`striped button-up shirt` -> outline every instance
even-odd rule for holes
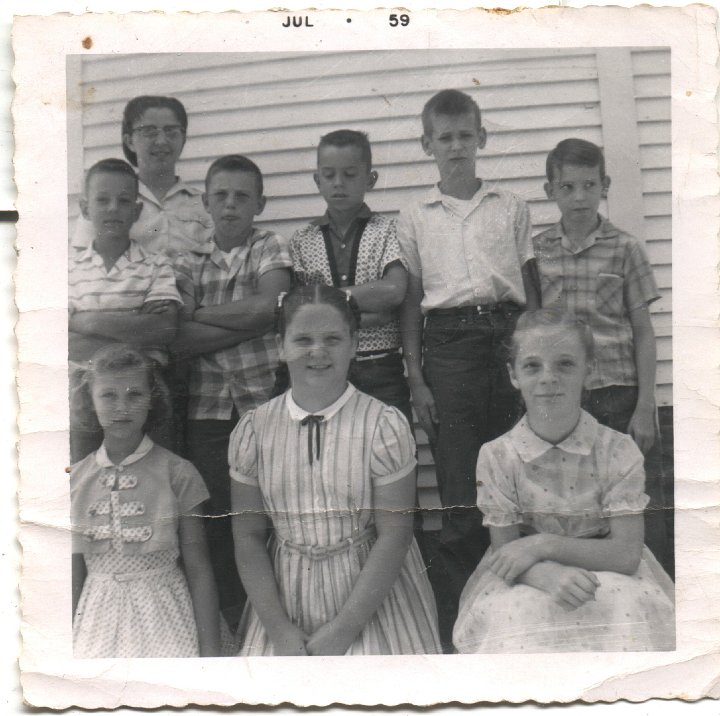
[[[255,230],[245,246],[231,252],[222,252],[213,239],[180,258],[176,265],[177,283],[184,305],[181,315],[190,321],[195,310],[207,306],[214,306],[240,300],[256,293],[259,278],[270,270],[289,269],[292,265],[288,245],[285,239],[274,232]],[[269,399],[278,357],[274,334],[269,330],[265,335],[238,344],[232,347],[199,356],[192,360],[189,390],[189,418],[197,420],[226,420],[231,418],[234,406],[240,415]]]
[[[175,283],[175,274],[168,258],[160,254],[151,254],[131,240],[125,253],[119,257],[113,266],[107,269],[102,257],[91,245],[84,249],[71,252],[68,279],[68,306],[71,313],[77,311],[133,311],[141,309],[148,302],[166,300],[181,302]],[[161,362],[166,362],[165,350],[147,350],[149,355]]]
[[[651,266],[642,243],[634,237],[618,229],[601,216],[598,228],[579,245],[573,245],[564,233],[560,222],[535,237],[534,244],[542,288],[542,303],[544,307],[558,306],[578,316],[591,327],[595,344],[595,365],[588,388],[592,389],[614,385],[637,385],[637,374],[630,312],[648,305],[660,297]]]

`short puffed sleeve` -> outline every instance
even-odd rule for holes
[[[179,514],[184,515],[191,512],[209,498],[209,493],[202,477],[195,467],[188,460],[178,459],[177,465],[173,465],[170,475],[171,486],[176,497],[178,505]]]
[[[649,502],[649,498],[644,492],[645,475],[644,470],[644,457],[637,446],[630,436],[617,434],[617,438],[612,446],[609,457],[607,477],[607,485],[602,494],[601,503],[604,516],[615,516],[620,514],[637,513],[642,512]]]
[[[477,491],[477,506],[483,514],[483,522],[484,526],[504,527],[522,523],[522,516],[517,497],[516,480],[522,468],[520,459],[507,442],[501,438],[482,446],[478,458],[476,471]]]
[[[244,484],[259,486],[258,473],[258,458],[257,443],[253,419],[256,411],[249,411],[241,419],[231,434],[228,452],[228,459],[231,478]]]
[[[386,485],[403,478],[413,471],[416,465],[415,450],[415,444],[407,421],[400,411],[393,407],[385,406],[376,427],[373,437],[370,461],[370,473],[374,485]]]

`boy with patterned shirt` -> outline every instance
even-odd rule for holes
[[[187,430],[188,456],[202,475],[210,492],[209,511],[216,518],[207,521],[207,531],[222,613],[233,630],[239,622],[245,598],[236,570],[230,518],[230,482],[227,454],[230,435],[240,416],[266,401],[270,396],[278,356],[273,327],[274,311],[279,293],[289,290],[291,261],[286,241],[279,235],[253,227],[253,220],[264,208],[262,173],[252,161],[242,155],[229,155],[216,160],[208,170],[203,201],[214,222],[215,232],[207,243],[180,257],[176,266],[178,288],[184,303],[177,339],[172,348],[176,354],[191,357]]]
[[[443,514],[439,552],[430,569],[438,605],[441,639],[445,648],[452,648],[451,637],[461,591],[489,544],[489,536],[476,505],[476,464],[481,445],[509,430],[519,416],[516,394],[509,381],[504,346],[511,335],[519,310],[538,306],[528,206],[518,196],[487,185],[476,176],[476,158],[487,137],[478,106],[470,96],[456,90],[441,90],[426,103],[422,113],[423,134],[421,140],[424,152],[436,160],[441,182],[400,212],[397,236],[409,267],[408,290],[401,312],[401,332],[413,405],[433,449]]]
[[[660,297],[644,246],[639,240],[616,227],[598,213],[600,201],[607,196],[611,178],[605,173],[605,161],[601,148],[588,141],[572,138],[561,141],[547,156],[545,190],[548,197],[557,203],[562,216],[560,221],[533,239],[541,283],[543,306],[559,306],[575,314],[591,327],[595,345],[595,364],[583,407],[603,424],[632,436],[645,456],[646,491],[652,499],[646,514],[646,542],[660,561],[668,560],[663,510],[661,445],[656,420],[655,386],[656,360],[655,337],[648,306]]]
[[[324,284],[342,288],[356,299],[362,313],[357,355],[349,379],[361,390],[401,410],[412,425],[410,394],[404,374],[397,310],[403,299],[406,288],[407,274],[397,238],[395,221],[371,211],[364,201],[365,193],[374,187],[379,175],[372,168],[371,146],[365,133],[344,129],[322,136],[318,148],[317,169],[312,177],[327,205],[326,214],[294,233],[290,241],[295,277],[301,285]]]

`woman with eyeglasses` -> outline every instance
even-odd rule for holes
[[[129,162],[136,167],[139,179],[139,198],[143,205],[139,218],[132,227],[130,238],[143,246],[147,251],[164,253],[174,260],[178,255],[198,246],[206,240],[212,229],[212,222],[202,204],[202,191],[183,182],[176,174],[176,164],[185,145],[188,125],[187,113],[182,103],[174,97],[154,96],[138,96],[129,101],[124,110],[121,131],[122,149]],[[89,244],[91,233],[85,232],[84,222],[80,219],[71,238],[74,247],[83,248]]]

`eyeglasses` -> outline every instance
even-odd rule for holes
[[[161,131],[166,138],[171,141],[179,138],[184,135],[185,131],[181,125],[168,125],[163,127],[159,127],[152,125],[140,125],[132,129],[133,133],[138,132],[143,138],[152,140],[157,139]]]

